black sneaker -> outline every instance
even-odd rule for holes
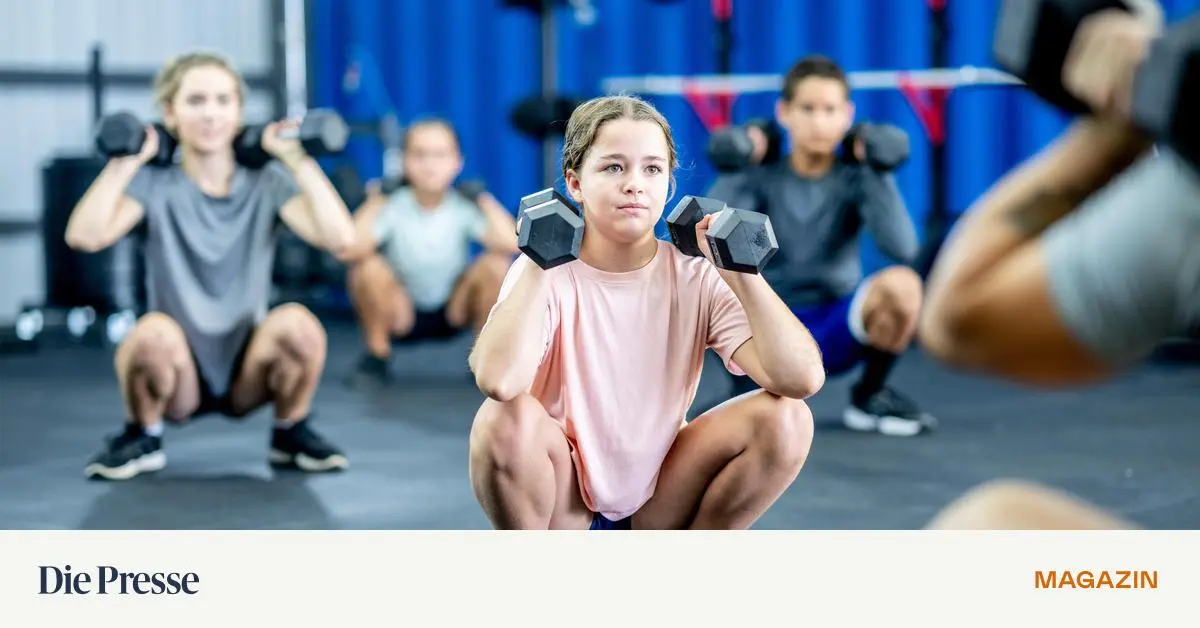
[[[93,457],[85,468],[85,475],[90,478],[98,477],[110,480],[128,480],[141,473],[158,471],[165,467],[166,457],[162,447],[162,438],[146,435],[139,424],[127,423],[124,431],[107,438],[105,448]]]
[[[347,458],[342,452],[310,428],[310,419],[305,419],[287,428],[274,428],[269,453],[269,461],[274,466],[294,468],[309,472],[321,472],[346,469],[349,465]]]
[[[372,355],[366,354],[360,359],[353,372],[346,378],[345,383],[348,388],[362,390],[379,389],[385,387],[392,382],[389,367],[389,361]]]
[[[844,411],[843,420],[845,426],[853,431],[876,432],[890,436],[914,436],[936,427],[936,420],[931,416],[920,409],[915,402],[892,389],[886,387],[865,400],[853,400],[850,406]]]

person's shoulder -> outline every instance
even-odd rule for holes
[[[387,213],[392,214],[403,211],[416,211],[416,202],[411,189],[407,186],[401,186],[386,196],[383,209],[383,213]]]
[[[178,164],[173,164],[168,166],[161,166],[143,165],[136,173],[129,188],[144,196],[159,195],[172,196],[180,190],[188,186],[190,182],[186,175]]]
[[[252,168],[238,164],[235,169],[248,180],[257,183],[291,182],[294,181],[294,177],[284,164],[276,160],[272,160],[264,166],[260,168]]]
[[[159,184],[176,180],[182,180],[184,176],[183,172],[178,164],[174,164],[166,166],[155,166],[147,164],[141,166],[135,174],[134,179],[136,182],[144,184]]]
[[[480,208],[476,202],[458,190],[452,188],[446,196],[445,206],[458,214],[473,217],[480,212]]]
[[[746,170],[747,177],[759,182],[772,182],[790,178],[794,178],[790,165],[787,160],[780,160],[775,162],[757,165]]]
[[[659,266],[660,271],[669,271],[679,284],[690,285],[716,275],[716,268],[707,258],[694,256],[686,254],[668,240],[659,240],[659,255],[663,255],[664,263]]]

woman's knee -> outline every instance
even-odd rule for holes
[[[151,313],[142,317],[122,342],[117,359],[119,368],[123,365],[126,371],[164,369],[179,365],[188,355],[187,339],[177,322],[167,316],[159,313]]]
[[[277,306],[270,316],[278,327],[280,349],[290,358],[303,364],[309,364],[323,361],[326,351],[327,339],[324,327],[316,316],[304,306],[293,303]]]
[[[762,390],[756,400],[754,439],[768,467],[797,473],[805,462],[811,447],[814,430],[813,415],[808,405],[802,400],[778,396]]]
[[[543,406],[531,395],[523,394],[505,402],[489,399],[482,405],[475,418],[470,440],[472,458],[484,462],[494,470],[509,470],[539,455],[548,455],[544,435],[550,420]]]

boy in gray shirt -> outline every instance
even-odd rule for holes
[[[846,74],[833,60],[816,55],[799,60],[786,74],[782,95],[776,105],[776,118],[790,136],[792,152],[777,163],[759,165],[719,179],[706,194],[736,207],[769,214],[780,250],[764,270],[764,277],[812,334],[821,349],[827,372],[835,377],[861,365],[863,369],[842,419],[849,429],[910,437],[931,428],[935,423],[916,403],[885,384],[891,369],[913,338],[923,292],[919,276],[909,266],[919,250],[914,227],[891,173],[877,171],[865,164],[862,145],[854,147],[855,155],[838,159],[837,153],[852,123],[853,111]],[[872,235],[884,253],[899,263],[864,278],[860,260],[859,237],[864,230]],[[735,378],[735,395],[754,387],[748,378]]]
[[[354,232],[349,212],[319,167],[297,140],[282,139],[279,131],[296,124],[292,120],[267,126],[261,146],[274,159],[264,168],[245,167],[235,160],[234,140],[240,129],[244,91],[239,76],[224,59],[207,53],[193,53],[175,59],[162,70],[154,86],[170,137],[161,137],[149,127],[140,155],[113,157],[72,212],[65,237],[72,248],[90,252],[102,250],[137,227],[144,243],[148,311],[116,350],[115,367],[126,409],[125,426],[86,466],[85,475],[121,481],[164,466],[163,419],[182,421],[210,412],[241,418],[267,403],[274,404],[275,420],[268,457],[271,463],[313,472],[346,468],[346,456],[312,429],[309,417],[312,399],[323,370],[326,346],[323,326],[311,312],[295,303],[268,310],[276,237],[280,226],[287,226],[310,244],[337,253],[352,245]],[[158,157],[160,143],[178,140],[180,161]]]

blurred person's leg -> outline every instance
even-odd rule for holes
[[[415,325],[416,313],[412,300],[403,288],[385,257],[376,253],[352,265],[347,278],[348,293],[359,323],[359,329],[365,348],[365,353],[351,379],[353,384],[383,384],[388,380],[388,368],[393,337],[406,336]]]
[[[1085,530],[1132,529],[1138,526],[1063,491],[1033,483],[1011,480],[997,480],[973,488],[940,511],[927,525],[926,529],[1029,530]]]

